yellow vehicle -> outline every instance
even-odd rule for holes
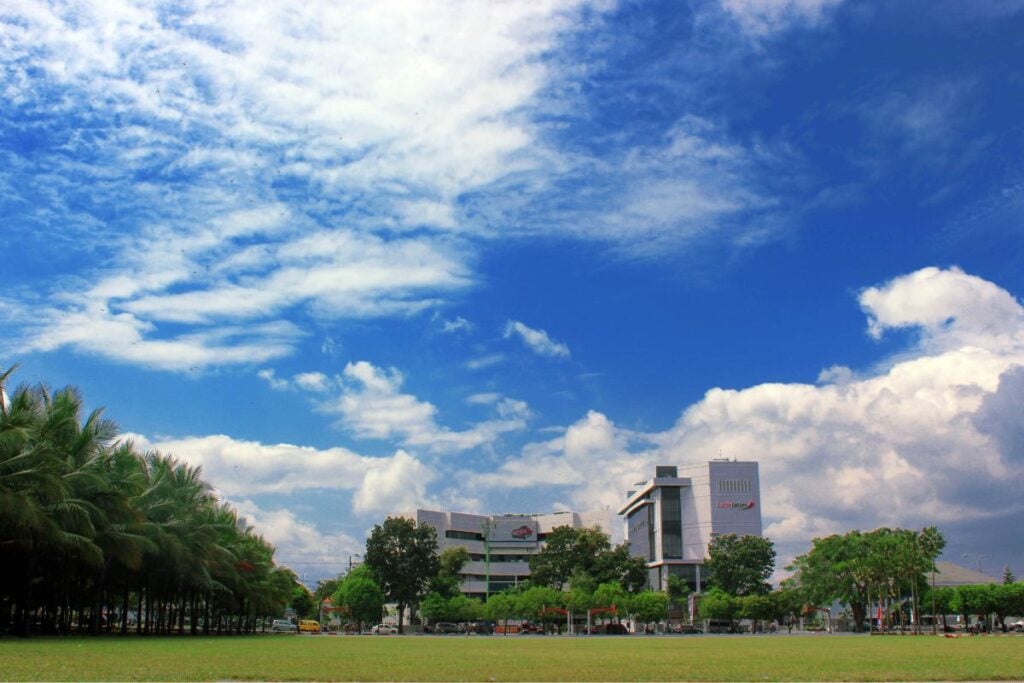
[[[299,632],[306,632],[319,633],[321,629],[320,624],[314,620],[300,620],[298,627]]]

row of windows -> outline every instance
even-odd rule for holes
[[[530,556],[528,555],[518,555],[498,554],[492,553],[490,556],[490,562],[520,562],[525,563],[529,562]],[[485,554],[470,553],[470,560],[483,562],[487,559]]]
[[[505,575],[495,575],[491,574],[490,578],[492,585],[496,582],[500,582],[513,584],[519,581],[525,581],[528,577],[524,576],[520,577]],[[475,581],[486,581],[486,575],[462,575],[463,579]]]
[[[718,490],[721,492],[751,492],[753,489],[752,480],[719,480],[718,485]]]
[[[449,539],[483,541],[485,540],[482,533],[470,532],[455,530],[445,530],[445,537]],[[547,534],[545,533],[539,533],[537,536],[537,541],[545,541]]]

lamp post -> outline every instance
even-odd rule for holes
[[[987,554],[980,554],[964,553],[961,557],[968,560],[974,560],[976,564],[976,571],[981,574],[981,560],[985,558],[989,558],[991,556]]]
[[[484,538],[485,560],[485,603],[489,601],[490,585],[490,538],[494,525],[490,519],[486,519],[482,524],[482,529]]]
[[[349,554],[348,559],[348,573],[350,574],[354,566],[353,562],[353,558],[360,558],[364,557],[360,554],[356,553],[354,554]],[[361,563],[355,563],[356,566]]]

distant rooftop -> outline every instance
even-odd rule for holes
[[[935,585],[945,587],[954,586],[999,583],[997,579],[974,570],[947,561],[937,561],[936,565],[938,570],[935,575]]]

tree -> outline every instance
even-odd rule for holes
[[[701,594],[698,608],[699,614],[702,619],[734,620],[738,609],[738,600],[719,588],[715,587]]]
[[[503,631],[506,636],[508,634],[507,623],[509,619],[517,615],[517,609],[516,598],[513,591],[504,591],[497,594],[491,595],[484,607],[484,612],[491,620],[503,623]]]
[[[417,525],[410,519],[399,517],[388,517],[382,525],[375,525],[367,541],[364,563],[370,570],[388,600],[397,603],[399,633],[403,632],[403,614],[406,606],[419,600],[424,594],[431,579],[437,575],[439,568],[436,532],[431,526],[424,524]]]
[[[314,602],[314,597],[305,586],[300,583],[293,587],[290,604],[295,611],[298,618],[307,618],[313,615],[316,611],[316,605]]]
[[[596,527],[579,529],[567,526],[561,526],[552,530],[547,536],[544,548],[530,558],[531,582],[537,585],[548,586],[557,590],[563,590],[575,572],[579,572],[594,575],[599,556],[611,549],[609,536]]]
[[[647,570],[646,563],[643,558],[631,556],[628,544],[624,543],[599,552],[594,559],[590,572],[597,584],[616,582],[631,592],[641,591],[646,585],[647,579]]]
[[[708,547],[709,558],[705,565],[708,572],[708,582],[710,586],[719,588],[727,593],[737,596],[756,594],[768,594],[772,589],[767,581],[774,571],[775,551],[772,542],[768,539],[751,535],[739,537],[734,534],[726,534],[714,538]]]
[[[771,594],[775,611],[774,617],[782,624],[786,625],[791,634],[793,625],[800,616],[804,606],[808,601],[802,588],[791,578],[782,581],[779,589]]]
[[[419,613],[421,618],[427,621],[428,625],[449,619],[450,608],[448,599],[443,595],[437,592],[430,592],[423,598],[419,604]]]
[[[215,616],[219,629],[226,619],[228,629],[252,631],[256,617],[279,611],[288,602],[295,576],[273,565],[273,547],[240,521],[234,509],[217,499],[198,471],[162,453],[139,453],[130,441],[118,441],[118,427],[98,409],[87,413],[81,394],[71,386],[55,392],[41,386],[19,386],[0,409],[0,630],[13,629],[26,636],[37,621],[47,632],[100,631],[101,615],[120,612],[120,631],[127,633],[130,607],[135,607],[140,633],[183,633],[188,619],[194,634],[201,622],[207,631]],[[0,373],[0,384],[9,380],[11,370]],[[113,630],[114,619],[109,619],[105,629]]]
[[[853,615],[855,631],[860,631],[866,617],[871,580],[870,551],[870,539],[859,531],[855,530],[845,534],[813,539],[810,552],[796,558],[788,568],[796,573],[795,578],[808,602],[815,604],[828,604],[837,600],[850,606]]]
[[[751,594],[738,599],[739,604],[738,611],[739,617],[752,620],[753,625],[752,632],[756,632],[758,622],[762,620],[769,620],[775,618],[778,610],[774,598],[774,594],[765,595],[757,594]]]
[[[1008,564],[1004,566],[1002,578],[1002,584],[1013,584],[1016,580],[1014,575]]]
[[[346,608],[350,617],[356,621],[361,633],[364,622],[376,623],[380,621],[384,609],[385,599],[383,591],[374,579],[371,570],[362,565],[352,570],[340,583],[332,599],[334,604]]]
[[[543,622],[547,620],[544,609],[560,607],[565,603],[565,593],[546,586],[531,586],[516,594],[516,613],[533,621],[539,620]]]
[[[631,600],[630,612],[638,622],[642,623],[645,627],[652,622],[659,622],[667,618],[669,601],[669,596],[665,592],[647,590],[635,594]]]
[[[432,592],[436,592],[448,598],[454,597],[460,593],[460,572],[469,561],[470,557],[468,550],[462,546],[454,546],[444,549],[440,554],[438,560],[439,568],[436,576],[432,578],[428,590]]]

